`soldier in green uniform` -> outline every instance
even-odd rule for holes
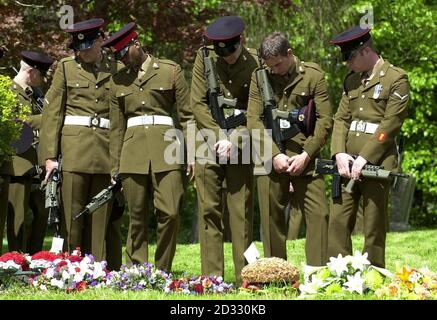
[[[339,173],[345,178],[357,180],[352,194],[343,191],[340,199],[334,200],[329,223],[329,234],[328,255],[332,256],[352,254],[351,233],[355,224],[360,198],[363,198],[363,219],[365,243],[363,252],[367,252],[369,261],[375,266],[385,267],[385,243],[387,228],[387,206],[391,181],[385,180],[376,180],[369,178],[360,179],[360,172],[365,164],[383,165],[386,170],[394,171],[398,170],[398,155],[395,139],[407,114],[407,106],[409,98],[409,83],[405,71],[394,66],[377,54],[373,46],[370,29],[356,26],[336,36],[330,43],[340,46],[344,61],[351,71],[345,78],[343,95],[337,112],[334,118],[334,126],[331,147],[331,152],[336,161]]]
[[[208,108],[207,85],[205,74],[204,49],[200,49],[195,60],[193,72],[191,91],[191,107],[196,119],[197,126],[213,154],[213,159],[203,159],[204,156],[196,152],[196,160],[195,175],[199,208],[199,234],[201,253],[202,274],[224,276],[224,270],[222,196],[222,189],[226,183],[226,198],[228,206],[235,274],[237,283],[241,283],[241,271],[246,263],[243,254],[252,241],[253,215],[253,165],[251,160],[243,162],[240,153],[238,157],[238,164],[228,160],[232,143],[226,134],[219,135],[220,131],[227,128],[222,128],[214,118]],[[246,26],[239,16],[225,16],[216,20],[206,29],[205,37],[212,41],[214,48],[207,47],[210,57],[215,65],[220,89],[225,97],[231,99],[237,98],[235,108],[230,108],[228,112],[238,115],[246,112],[251,74],[258,64],[254,51],[246,48],[243,44],[241,34]],[[214,145],[205,135],[206,130],[210,130],[215,134]],[[233,129],[238,132],[247,131],[245,119],[243,124]]]
[[[273,169],[269,175],[269,187],[264,191],[269,193],[269,210],[262,211],[261,221],[263,232],[264,252],[266,256],[274,256],[286,259],[286,240],[287,236],[284,209],[290,198],[290,191],[292,210],[299,210],[305,218],[306,224],[306,244],[305,248],[307,264],[317,266],[325,264],[327,260],[326,253],[329,209],[325,193],[325,183],[323,177],[312,177],[314,163],[330,132],[332,124],[331,113],[331,107],[327,93],[323,70],[317,64],[310,62],[304,62],[294,55],[287,39],[283,34],[276,32],[264,38],[260,48],[260,54],[268,67],[268,78],[277,102],[278,109],[290,112],[301,109],[309,103],[310,99],[314,101],[318,117],[313,134],[298,132],[295,136],[284,142],[285,152],[281,152],[270,136],[261,134],[261,147],[271,144],[272,150],[271,158],[264,157],[264,161],[272,161]],[[248,125],[250,129],[264,130],[265,126],[262,119],[263,113],[263,103],[257,78],[254,72],[252,79],[249,98],[248,119]],[[286,128],[289,123],[281,121],[281,129]]]
[[[118,60],[122,61],[127,66],[112,77],[110,89],[110,118],[111,122],[110,147],[112,174],[119,173],[122,179],[123,191],[130,216],[130,220],[126,250],[128,263],[143,263],[149,261],[148,252],[148,204],[152,196],[157,220],[157,245],[155,255],[155,264],[160,269],[170,272],[175,252],[179,213],[183,194],[183,189],[181,161],[172,162],[164,156],[167,148],[177,141],[171,131],[175,129],[172,116],[176,111],[180,124],[184,127],[191,114],[189,107],[189,90],[181,68],[178,64],[170,60],[159,59],[146,52],[142,48],[135,30],[135,22],[125,26],[105,42],[105,46],[110,47]]]
[[[111,77],[122,65],[108,59],[107,55],[101,49],[103,41],[101,27],[105,21],[101,19],[92,19],[72,25],[65,30],[73,36],[70,48],[75,49],[75,55],[62,59],[59,63],[51,86],[47,94],[47,103],[44,109],[40,148],[40,159],[46,163],[46,180],[53,170],[59,166],[58,156],[62,155],[62,178],[61,193],[64,213],[61,232],[66,241],[65,248],[70,251],[80,246],[83,252],[91,252],[97,260],[103,260],[105,253],[105,236],[110,210],[110,204],[102,206],[92,215],[84,216],[73,222],[73,216],[82,210],[95,195],[110,184],[109,137],[110,122],[109,117],[109,82]]]
[[[42,249],[45,234],[47,225],[47,218],[48,212],[44,207],[44,195],[39,189],[31,193],[32,183],[32,178],[38,177],[39,169],[38,165],[37,152],[34,145],[12,157],[11,165],[12,169],[9,187],[9,204],[7,222],[7,234],[9,251],[17,251],[33,253]],[[22,51],[21,54],[20,70],[13,80],[12,90],[17,94],[20,106],[25,105],[29,106],[31,114],[25,121],[36,134],[41,126],[42,101],[43,97],[41,87],[44,83],[46,73],[54,61],[51,57],[43,53],[32,51]],[[26,222],[32,219],[32,224],[30,230],[26,230]],[[31,203],[33,208],[33,217],[29,217],[28,213]]]

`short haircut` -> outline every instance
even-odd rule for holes
[[[291,49],[290,45],[288,40],[283,33],[279,32],[274,32],[263,39],[260,48],[260,54],[261,58],[265,60],[273,57],[282,56],[287,56],[288,52],[288,49]]]

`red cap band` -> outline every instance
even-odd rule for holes
[[[113,47],[116,51],[117,52],[121,51],[124,47],[128,45],[132,39],[136,39],[138,36],[138,35],[135,31],[131,31],[124,39],[113,45]]]

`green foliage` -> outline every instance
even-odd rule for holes
[[[22,113],[17,109],[17,96],[10,88],[12,84],[12,80],[8,77],[0,75],[0,148],[0,165],[12,155],[14,154],[14,151],[10,144],[19,137],[19,125],[12,120],[22,117]]]
[[[435,45],[437,41],[437,3],[424,0],[409,1],[405,0],[390,2],[390,10],[387,10],[387,0],[382,0],[372,1],[375,17],[375,26],[373,34],[377,48],[383,57],[387,59],[393,64],[402,68],[408,73],[411,89],[409,115],[402,128],[402,133],[406,140],[402,167],[405,172],[414,175],[417,183],[412,222],[421,225],[437,224],[437,205],[435,201],[437,194],[437,164],[436,160],[437,148],[437,112],[436,108],[437,100],[436,92],[437,80],[436,66],[437,58],[437,53]]]

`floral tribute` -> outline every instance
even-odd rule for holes
[[[0,273],[8,273],[20,271],[28,271],[29,269],[28,255],[16,252],[9,252],[0,256]]]
[[[28,271],[28,282],[33,286],[42,290],[59,289],[69,292],[80,291],[89,288],[98,288],[107,287],[122,290],[157,290],[167,293],[200,294],[208,294],[213,293],[220,294],[232,291],[233,286],[224,282],[222,277],[208,276],[199,276],[174,278],[174,276],[156,268],[153,264],[147,263],[140,265],[122,266],[120,271],[109,272],[106,268],[106,261],[96,262],[93,256],[86,253],[83,257],[78,247],[71,255],[67,253],[54,253],[46,251],[38,252],[32,256],[15,252],[3,254],[0,258],[0,275],[13,275],[20,271]]]
[[[109,273],[106,267],[106,262],[95,262],[93,255],[88,255],[82,256],[79,247],[70,255],[66,253],[57,255],[47,252],[40,252],[31,257],[30,263],[36,270],[44,268],[41,274],[30,279],[30,283],[34,286],[42,290],[55,289],[62,289],[68,292],[76,291],[80,291],[89,287],[100,287],[104,286],[107,274]]]
[[[143,264],[138,264],[129,266],[123,265],[120,271],[114,271],[108,274],[106,278],[106,285],[120,290],[135,290],[133,291],[151,289],[164,290],[172,275],[156,268],[153,264],[147,263]]]
[[[400,268],[398,268],[390,283],[387,284],[376,290],[375,295],[379,298],[410,299],[418,300],[433,299],[437,299],[437,273],[431,271],[427,268],[416,269],[404,266]]]
[[[383,286],[387,278],[391,278],[392,274],[388,270],[372,266],[367,258],[367,253],[362,254],[356,250],[353,256],[350,255],[343,257],[340,253],[337,258],[331,257],[329,262],[326,266],[320,267],[304,266],[304,283],[298,286],[302,296],[308,296],[321,294],[329,296],[333,296],[340,295],[346,292],[362,294],[370,292],[374,292]]]
[[[169,282],[163,292],[169,293],[174,292],[179,293],[199,295],[202,294],[221,294],[228,293],[233,290],[233,285],[225,283],[222,277],[210,276],[194,276],[190,277],[182,277],[178,279],[174,279]]]
[[[242,270],[241,274],[243,281],[240,291],[258,292],[271,285],[280,286],[289,284],[294,288],[299,288],[299,283],[300,273],[297,267],[295,267],[289,262],[281,258],[273,257],[268,258],[262,258],[245,266]]]

